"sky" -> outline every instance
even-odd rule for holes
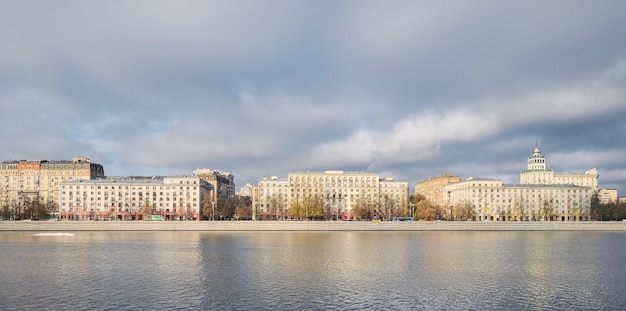
[[[0,5],[0,160],[63,160],[82,155],[104,166],[106,176],[191,174],[196,168],[208,168],[233,173],[237,188],[270,176],[286,177],[290,171],[367,171],[413,183],[442,174],[500,179],[507,183],[516,183],[536,145],[546,157],[548,166],[559,172],[582,172],[598,167],[600,188],[617,188],[620,196],[626,196],[626,1],[411,1],[241,0],[213,1],[53,1],[7,0]]]

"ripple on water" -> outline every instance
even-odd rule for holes
[[[610,310],[625,304],[626,278],[626,235],[617,233],[465,232],[415,232],[253,233],[80,233],[70,238],[11,234],[0,234],[0,260],[3,264],[0,274],[0,300],[4,305],[27,310],[311,310],[546,310],[581,309]]]

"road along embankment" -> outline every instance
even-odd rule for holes
[[[104,221],[0,221],[0,231],[48,231],[52,232],[69,231],[626,231],[626,222],[621,221],[617,222],[456,222],[434,221],[400,222],[338,221],[191,221]]]

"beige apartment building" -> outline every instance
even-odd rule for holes
[[[618,202],[618,194],[617,189],[600,189],[598,192],[598,197],[599,203],[604,204],[608,204],[612,203],[614,204]]]
[[[96,179],[104,177],[104,170],[102,165],[93,162],[89,159],[84,157],[78,157],[68,160],[41,160],[33,161],[29,160],[9,161],[0,162],[0,215],[8,219],[24,217],[24,211],[34,204],[45,204],[48,217],[56,217],[58,210],[58,187],[61,182],[82,179]]]
[[[199,168],[193,171],[193,175],[200,178],[208,183],[212,185],[213,189],[216,189],[211,194],[211,202],[220,205],[227,199],[234,196],[236,191],[236,185],[235,187],[234,177],[231,173],[227,172],[223,172],[218,170],[208,169],[199,169]]]
[[[380,179],[379,186],[381,212],[386,212],[387,214],[385,218],[390,219],[402,215],[404,211],[403,210],[409,207],[408,199],[409,195],[409,191],[408,182],[397,180],[393,178]]]
[[[272,219],[285,219],[288,215],[288,211],[290,207],[291,190],[287,179],[276,176],[272,176],[259,181],[257,187],[254,187],[252,200],[253,214],[253,220]]]
[[[89,180],[84,179],[65,181],[60,183],[58,199],[61,220],[104,221],[153,220],[201,220],[204,197],[212,194],[213,186],[200,178],[183,176],[184,177],[134,177],[112,178]]]
[[[355,207],[367,206],[386,217],[391,215],[401,208],[406,208],[408,199],[408,183],[391,179],[381,180],[378,173],[334,171],[312,172],[291,172],[285,180],[275,176],[261,180],[253,192],[253,209],[258,219],[288,219],[292,204],[308,204],[304,202],[316,201],[321,203],[324,218],[349,220],[355,218],[353,211]]]
[[[468,214],[470,219],[478,221],[484,220],[503,221],[575,221],[588,219],[590,211],[593,188],[567,184],[539,185],[523,184],[503,184],[501,180],[477,178],[469,178],[460,182],[450,184],[445,187],[448,203],[443,212],[445,220],[457,220]]]
[[[527,168],[520,172],[520,184],[542,184],[546,185],[557,184],[570,184],[592,188],[594,191],[598,191],[598,180],[599,176],[597,168],[593,168],[583,173],[562,173],[556,172],[551,168],[547,168],[546,158],[541,153],[538,147],[536,147],[532,155],[528,157]]]
[[[446,203],[444,193],[444,187],[449,184],[454,182],[458,182],[462,180],[461,177],[444,174],[443,175],[432,177],[422,181],[415,183],[415,194],[421,194],[428,200],[435,205],[441,207],[445,206]]]
[[[477,178],[469,178],[465,180],[449,184],[444,187],[446,206],[444,215],[446,219],[455,220],[462,216],[468,216],[474,220],[515,221],[576,221],[589,219],[592,195],[597,191],[598,177],[598,172],[595,168],[583,174],[556,173],[551,169],[546,169],[546,161],[537,147],[527,161],[527,168],[520,173],[520,184],[503,184],[501,180]]]

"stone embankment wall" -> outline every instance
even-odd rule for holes
[[[112,222],[52,221],[0,221],[0,231],[49,231],[53,232],[70,231],[626,231],[626,222],[436,222],[392,222],[302,221],[207,221],[195,222],[161,221]]]

